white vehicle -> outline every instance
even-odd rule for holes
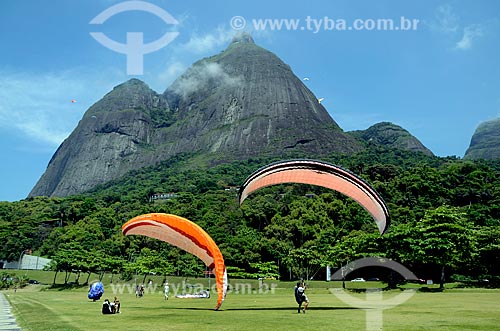
[[[356,279],[352,279],[351,282],[365,282],[365,279],[363,278],[354,278]]]

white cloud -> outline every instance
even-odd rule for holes
[[[213,32],[202,35],[193,34],[188,41],[180,46],[180,50],[191,52],[196,54],[209,53],[213,52],[215,49],[226,45],[230,42],[234,35],[234,31],[230,30],[220,27],[216,28]]]
[[[0,70],[0,128],[7,130],[14,130],[40,144],[51,146],[57,146],[71,133],[87,108],[113,86],[107,82],[103,82],[88,76],[84,77],[79,73],[70,71],[57,73],[43,74],[13,73]],[[77,100],[73,104],[71,100]],[[91,89],[89,84],[93,84]]]
[[[173,55],[167,64],[167,68],[158,74],[157,79],[163,84],[170,84],[188,69],[193,61],[198,61],[200,57],[213,55],[217,51],[227,47],[235,34],[235,30],[226,29],[220,26],[215,29],[202,35],[196,33],[192,34],[188,41],[175,47]],[[234,77],[225,72],[217,63],[207,63],[195,67],[182,79],[176,81],[172,89],[184,97],[189,94],[205,85],[212,79],[216,79],[223,84],[232,85],[241,83],[241,77]]]
[[[459,17],[455,14],[451,5],[447,4],[438,7],[435,11],[434,19],[429,25],[432,29],[442,33],[452,33],[458,31],[459,27]]]
[[[242,78],[238,76],[230,76],[219,64],[211,62],[205,62],[191,68],[184,77],[176,81],[172,88],[174,92],[184,97],[209,84],[211,80],[217,80],[218,84],[223,85],[235,86],[242,83]]]
[[[175,60],[167,64],[167,68],[162,72],[159,73],[158,78],[162,85],[162,86],[169,85],[177,78],[187,69],[187,65],[181,61]]]
[[[471,48],[473,40],[474,40],[483,35],[482,28],[480,25],[471,25],[464,28],[462,38],[456,44],[455,48],[458,49],[463,50],[467,50]]]
[[[441,34],[445,35],[449,42],[453,43],[453,49],[458,50],[467,50],[471,48],[474,40],[483,35],[483,25],[479,24],[471,24],[464,27],[460,22],[460,18],[454,11],[451,5],[447,4],[437,7],[434,14],[434,19],[427,23],[431,30]]]

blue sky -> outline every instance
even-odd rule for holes
[[[289,1],[286,5],[281,1],[185,1],[151,0],[147,2],[167,11],[179,24],[167,24],[160,18],[148,12],[135,10],[116,14],[101,25],[88,24],[91,20],[104,10],[125,1],[105,0],[42,1],[32,0],[1,0],[0,5],[0,184],[0,202],[24,199],[44,171],[51,157],[59,145],[76,126],[86,110],[115,86],[133,77],[143,80],[160,94],[187,68],[198,59],[218,53],[225,48],[236,31],[230,25],[243,22],[232,18],[239,15],[246,20],[245,31],[250,31],[257,44],[277,54],[301,78],[308,77],[306,84],[319,97],[333,118],[347,131],[367,128],[380,121],[390,121],[408,130],[439,156],[464,155],[477,124],[500,116],[500,1],[401,1],[397,0],[335,1]],[[155,52],[144,55],[143,75],[127,75],[126,57],[103,46],[91,36],[89,32],[101,32],[120,43],[126,43],[126,32],[142,32],[146,43],[153,42],[166,33],[178,32],[178,36],[169,44]],[[402,18],[419,20],[415,30],[369,30],[369,23],[382,19],[392,19],[397,27]],[[253,23],[260,19],[285,19],[299,20],[296,29],[257,28]],[[362,19],[368,29],[360,30],[352,28],[356,19]],[[333,19],[337,28],[331,31]]]

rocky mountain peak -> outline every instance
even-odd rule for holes
[[[379,144],[387,147],[408,150],[417,152],[421,152],[427,155],[433,155],[433,153],[427,148],[415,137],[408,132],[408,131],[397,125],[389,122],[381,122],[372,126],[365,130],[353,131],[352,134],[360,138],[370,144]]]
[[[132,170],[155,164],[180,154],[195,154],[205,160],[215,160],[219,162],[265,155],[282,157],[297,156],[317,158],[332,153],[354,153],[364,148],[359,139],[343,131],[301,79],[295,76],[291,68],[273,53],[256,45],[250,35],[242,34],[235,37],[226,50],[217,55],[203,59],[195,63],[161,94],[156,93],[143,82],[137,79],[131,79],[117,86],[89,109],[75,129],[56,151],[43,175],[33,189],[29,196],[66,196],[84,192],[98,185],[119,177]]]
[[[264,153],[279,155],[291,150],[303,150],[309,153],[322,154],[332,152],[352,152],[362,148],[357,141],[343,132],[314,95],[293,72],[289,66],[271,52],[256,45],[247,33],[234,38],[238,42],[233,42],[224,52],[197,62],[182,75],[163,93],[171,107],[178,110],[179,119],[189,118],[191,125],[185,128],[185,134],[178,138],[183,139],[194,136],[203,136],[206,144],[211,152],[231,151],[242,156],[258,155]]]
[[[251,44],[255,44],[255,43],[251,35],[247,32],[243,32],[236,34],[233,38],[230,44],[239,43],[244,43]]]
[[[496,159],[500,158],[500,118],[487,121],[480,124],[475,131],[471,139],[471,143],[464,156],[465,159]]]

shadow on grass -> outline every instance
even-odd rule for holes
[[[287,311],[296,312],[298,307],[287,307],[260,307],[238,308],[223,308],[218,311]],[[321,311],[334,310],[344,310],[359,309],[361,308],[349,307],[309,307],[306,311],[313,310]],[[210,308],[192,307],[173,307],[168,309],[177,310],[201,310],[206,311],[215,310]]]
[[[433,288],[425,287],[421,287],[419,290],[419,292],[429,292],[433,293],[438,292],[444,292],[444,288]]]
[[[254,307],[250,308],[232,308],[224,309],[222,310],[246,311],[244,310],[257,311],[273,311],[271,310],[285,311],[289,310],[295,312],[297,311],[297,307]],[[309,307],[308,306],[307,311],[312,310],[324,311],[331,310],[344,310],[357,309],[359,308],[351,307]]]
[[[72,289],[76,289],[87,288],[90,286],[87,284],[79,284],[72,282],[65,284],[52,284],[46,289],[53,290],[57,290],[62,291]]]

